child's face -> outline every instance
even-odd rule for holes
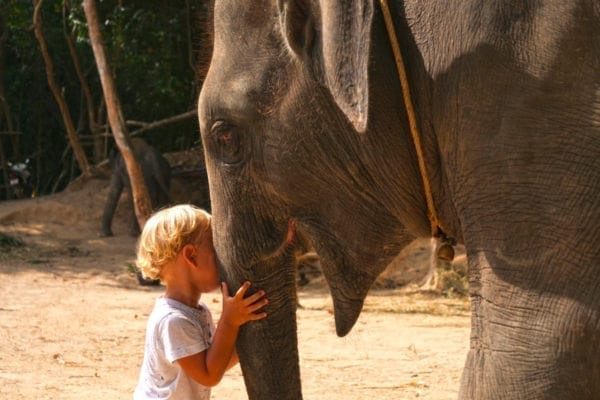
[[[195,261],[198,268],[196,269],[198,273],[195,276],[195,282],[201,292],[209,292],[219,288],[219,280],[216,263],[216,257],[212,237],[212,233],[209,231],[201,244],[195,246],[196,250]]]

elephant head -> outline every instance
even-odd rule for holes
[[[367,292],[378,275],[401,248],[416,236],[428,234],[428,223],[411,142],[406,136],[377,134],[406,123],[397,113],[386,113],[387,103],[401,100],[395,97],[369,101],[369,55],[371,23],[373,12],[371,2],[325,1],[244,1],[222,0],[216,2],[214,12],[214,52],[199,101],[199,115],[212,201],[214,240],[222,276],[234,289],[247,279],[269,294],[268,319],[243,328],[237,345],[250,399],[296,399],[301,397],[296,337],[293,235],[304,235],[319,253],[323,271],[332,293],[337,334],[341,336],[349,332],[359,315]],[[369,107],[374,105],[383,111],[369,116]],[[390,180],[399,183],[392,191],[388,188]]]

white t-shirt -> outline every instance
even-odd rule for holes
[[[187,375],[176,360],[204,351],[210,346],[215,329],[211,314],[205,304],[200,302],[197,308],[193,308],[174,300],[159,296],[147,324],[144,356],[138,383],[133,396],[134,400],[161,399],[180,400],[210,400],[210,388],[199,384]]]

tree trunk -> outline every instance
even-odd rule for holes
[[[12,147],[13,160],[20,160],[20,145],[18,132],[14,125],[12,114],[8,100],[6,97],[6,93],[4,83],[5,66],[4,61],[4,50],[8,37],[8,31],[4,17],[0,14],[0,116],[3,114],[6,122],[6,131]]]
[[[95,110],[93,98],[88,82],[84,73],[76,50],[73,38],[73,31],[68,32],[66,19],[63,15],[64,28],[63,30],[73,64],[75,70],[81,85],[82,92],[85,97],[86,108],[87,110],[88,125],[93,141],[93,160],[96,164],[103,160],[103,139],[101,135],[99,123]],[[66,0],[63,6],[63,13],[68,13],[70,10],[70,2]]]
[[[106,58],[106,54],[99,25],[95,0],[83,0],[83,6],[87,21],[89,34],[105,98],[109,121],[116,142],[123,157],[130,180],[135,212],[140,227],[144,226],[152,211],[148,192],[141,169],[132,151],[131,142],[123,116],[113,77]]]
[[[13,130],[10,112],[5,97],[3,81],[4,83],[4,47],[8,37],[8,32],[2,15],[0,15],[0,102],[2,107],[0,109],[0,117],[4,114],[6,118],[8,132]],[[7,169],[7,164],[4,149],[2,136],[0,133],[0,168],[2,172],[2,177],[6,187],[6,199],[10,199],[9,180]]]
[[[41,8],[44,0],[33,0],[34,8],[33,22],[35,35],[40,45],[40,49],[44,60],[48,83],[58,105],[61,113],[69,141],[73,150],[79,166],[84,176],[89,176],[91,173],[90,166],[86,155],[77,138],[72,118],[67,104],[54,78],[54,65],[49,53],[46,41],[43,35],[42,25]]]

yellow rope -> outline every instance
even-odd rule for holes
[[[434,203],[429,180],[425,164],[420,137],[420,133],[417,125],[415,113],[410,93],[410,89],[402,56],[400,50],[391,14],[386,0],[380,0],[380,2],[389,38],[391,43],[402,88],[402,91],[409,123],[411,135],[415,146],[418,163],[422,179],[428,210],[428,215],[431,226],[432,236],[437,236],[441,233],[442,227],[437,214]]]

